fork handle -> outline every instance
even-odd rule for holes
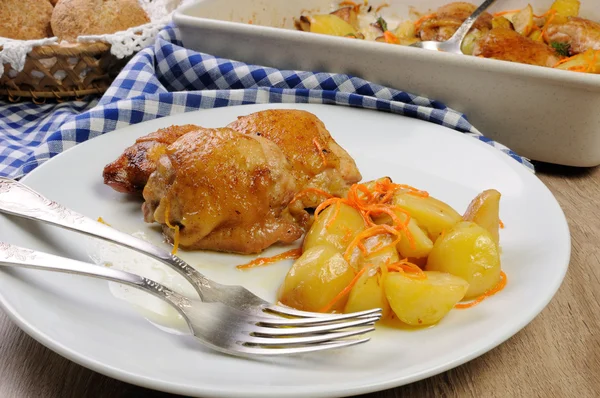
[[[189,299],[150,279],[134,274],[123,271],[100,266],[32,250],[13,245],[5,242],[0,242],[0,266],[6,266],[35,269],[65,273],[97,278],[119,283],[125,284],[151,294],[163,300],[172,306],[188,321],[187,316],[180,307],[184,308],[190,304]]]
[[[473,25],[482,13],[486,11],[496,0],[486,0],[466,19],[453,35],[448,41],[456,42],[461,43],[464,39]]]
[[[43,196],[20,182],[6,178],[0,178],[0,211],[12,215],[46,223],[108,241],[140,252],[160,261],[178,272],[192,284],[202,300],[203,296],[202,288],[210,288],[218,285],[176,256],[150,243],[115,229],[107,225],[89,218]]]

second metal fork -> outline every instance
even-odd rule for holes
[[[233,355],[242,356],[286,355],[346,347],[366,342],[370,338],[348,339],[373,331],[373,325],[381,316],[376,316],[330,322],[325,318],[315,319],[277,319],[270,317],[262,317],[235,309],[221,303],[207,303],[185,297],[152,280],[137,275],[114,269],[98,266],[23,248],[6,243],[0,242],[0,266],[12,266],[75,274],[103,279],[128,285],[156,296],[174,307],[183,317],[192,333],[202,344],[218,351]]]

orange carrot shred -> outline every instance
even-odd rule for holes
[[[375,12],[379,12],[382,9],[388,7],[389,7],[391,6],[387,3],[382,3],[382,4],[378,6],[375,10]]]
[[[294,196],[290,202],[290,204],[294,203],[295,202],[301,198],[311,193],[323,196],[327,198],[331,198],[334,196],[329,193],[325,191],[315,188],[305,188]]]
[[[458,309],[463,309],[470,308],[480,303],[487,298],[495,294],[504,289],[507,283],[507,276],[502,270],[500,276],[500,281],[492,288],[485,292],[481,295],[472,301],[465,303],[459,303],[454,306]]]
[[[324,167],[328,167],[328,163],[323,149],[319,142],[318,142],[317,138],[313,138],[313,143],[317,149],[320,157],[322,158],[323,164]]]
[[[349,294],[352,289],[356,284],[361,276],[365,273],[368,267],[363,267],[354,277],[350,283],[332,299],[329,303],[319,310],[319,312],[326,312],[330,311],[333,306],[341,299],[346,295]]]
[[[505,227],[505,225],[502,220],[499,220],[499,227],[500,229],[504,229]]]
[[[498,12],[493,14],[493,17],[497,17],[502,16],[513,13],[517,13],[521,11],[521,9],[512,9],[514,10],[509,10]]]
[[[417,20],[414,23],[416,29],[419,29],[423,22],[427,20],[428,19],[436,17],[436,14],[434,13],[426,15],[425,15],[421,17]]]
[[[400,42],[399,38],[396,35],[389,31],[385,31],[384,34],[384,38],[386,42],[386,43],[393,44],[399,44]]]
[[[242,265],[239,265],[235,268],[242,269],[247,269],[265,266],[284,260],[289,259],[296,259],[300,257],[302,253],[302,248],[296,248],[279,254],[271,257],[261,257]]]
[[[326,229],[328,229],[333,223],[336,219],[339,214],[339,213],[341,206],[341,201],[338,200],[337,202],[336,200],[334,212],[332,216],[328,221],[325,226]]]

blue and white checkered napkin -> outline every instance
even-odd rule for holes
[[[173,114],[208,108],[257,103],[325,103],[381,110],[421,119],[449,127],[492,145],[533,171],[531,163],[500,144],[485,137],[472,126],[463,115],[436,101],[379,85],[351,76],[340,74],[287,71],[247,64],[183,49],[176,28],[168,27],[160,33],[154,47],[146,48],[134,57],[99,101],[36,105],[32,103],[0,103],[0,175],[20,178],[50,158],[77,144],[107,132],[132,124]]]

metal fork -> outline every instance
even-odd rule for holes
[[[345,347],[367,342],[370,338],[349,339],[349,337],[363,335],[374,330],[374,323],[379,320],[380,315],[356,319],[339,320],[332,323],[307,322],[309,319],[290,319],[263,317],[237,310],[221,303],[206,303],[185,297],[152,280],[134,274],[31,250],[5,243],[0,242],[0,265],[21,267],[81,275],[103,279],[128,285],[151,294],[163,300],[175,308],[183,317],[193,335],[203,344],[213,349],[229,354],[240,356],[271,355],[282,355],[302,353]]]
[[[423,48],[423,49],[440,51],[461,54],[463,54],[461,47],[464,39],[473,25],[481,14],[487,10],[496,0],[486,0],[464,21],[451,38],[444,42],[430,41],[417,42],[411,45],[413,47]]]
[[[16,216],[43,222],[105,240],[137,251],[162,262],[182,275],[186,280],[192,284],[203,302],[219,302],[239,310],[258,316],[280,316],[300,318],[308,318],[312,321],[316,318],[323,318],[331,321],[354,318],[376,316],[381,313],[381,309],[375,309],[349,314],[324,314],[301,311],[267,302],[243,287],[219,284],[207,278],[190,265],[178,257],[152,244],[80,214],[59,204],[45,197],[23,184],[14,180],[0,177],[0,213],[6,213]]]

